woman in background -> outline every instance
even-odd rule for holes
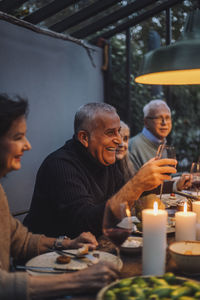
[[[124,175],[125,183],[131,178],[133,177],[135,173],[133,164],[132,163],[129,157],[128,149],[128,145],[130,136],[130,129],[126,123],[122,121],[120,121],[121,128],[120,132],[122,140],[121,145],[120,143],[117,149],[116,154],[117,163],[121,171]]]
[[[57,239],[30,233],[19,221],[12,217],[10,213],[6,196],[1,184],[0,186],[0,299],[6,300],[9,299],[18,299],[22,300],[31,299],[43,298],[51,296],[60,296],[90,290],[96,291],[114,279],[118,276],[117,272],[111,264],[100,263],[84,270],[75,272],[71,274],[67,273],[51,276],[31,276],[24,272],[9,272],[9,266],[10,258],[26,260],[30,258],[48,251],[48,248],[53,248],[56,244]],[[27,102],[19,97],[15,102],[7,96],[0,94],[0,178],[5,177],[10,171],[21,169],[21,158],[25,151],[31,150],[31,146],[26,137],[26,124]],[[90,249],[95,249],[97,245],[95,237],[90,233],[82,233],[80,236],[72,240],[67,238],[63,240],[62,245],[63,249],[68,248],[77,248],[82,247],[86,242]]]

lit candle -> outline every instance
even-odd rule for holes
[[[175,216],[175,220],[176,226],[175,235],[176,241],[197,240],[196,239],[196,214],[195,212],[187,211],[187,202],[185,202],[184,207],[184,211],[176,212]]]
[[[192,203],[192,207],[193,213],[194,211],[197,215],[197,219],[196,230],[196,240],[200,240],[200,201],[195,201],[193,202]]]
[[[158,209],[158,203],[154,201],[154,209],[146,209],[142,211],[143,236],[143,255],[142,259],[143,269],[143,275],[163,275],[165,272],[166,248],[167,243],[166,242],[167,215],[167,211]]]
[[[197,223],[200,223],[200,201],[195,201],[193,202],[192,203],[192,207],[193,213],[194,211],[197,215]]]

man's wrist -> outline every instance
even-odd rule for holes
[[[178,181],[174,181],[172,189],[173,193],[174,193],[178,191],[177,182]]]
[[[63,242],[65,239],[70,240],[70,238],[65,235],[66,236],[60,236],[57,238],[56,239],[54,242],[53,248],[59,250],[60,248],[60,250],[64,248],[63,243]]]

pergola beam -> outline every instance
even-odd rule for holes
[[[0,3],[0,11],[7,13],[9,13],[15,9],[19,7],[28,0],[2,0]]]
[[[54,15],[60,11],[73,4],[74,4],[74,0],[56,0],[54,1],[32,13],[25,17],[23,20],[27,21],[33,24],[37,24],[51,16]],[[77,0],[76,2],[80,1],[81,0]]]
[[[127,29],[127,28],[132,27],[157,14],[168,8],[178,4],[178,2],[182,2],[184,0],[168,0],[166,1],[160,5],[157,6],[150,10],[149,10],[142,14],[128,21],[121,24],[114,29],[98,35],[89,41],[89,42],[94,43],[101,37],[107,39],[108,39],[115,35],[116,34],[120,33]]]
[[[137,0],[116,11],[104,17],[99,20],[88,25],[79,30],[72,33],[71,34],[72,36],[83,39],[88,36],[104,28],[109,25],[114,23],[124,18],[141,9],[145,8],[145,7],[154,3],[158,1],[154,0],[146,0],[140,1],[142,0]]]
[[[119,0],[99,0],[91,5],[79,11],[71,16],[66,18],[63,20],[51,26],[49,29],[58,32],[62,32],[68,29],[68,28],[72,27],[89,18],[95,15],[121,1]]]

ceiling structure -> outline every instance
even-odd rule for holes
[[[73,37],[80,39],[85,39],[91,43],[97,44],[96,43],[100,37],[103,38],[108,39],[117,34],[122,32],[163,11],[174,6],[179,3],[183,2],[183,0],[131,0],[127,1],[111,0],[97,0],[91,4],[77,9],[78,4],[88,3],[90,1],[78,0],[53,0],[40,2],[46,4],[30,13],[25,11],[25,16],[21,15],[20,19],[41,27],[43,26],[55,32],[66,33]],[[16,12],[21,9],[23,13],[23,7],[30,1],[20,0],[0,0],[0,11],[12,15],[17,16]],[[71,15],[69,12],[71,6],[76,7],[74,14],[71,8]],[[64,14],[68,11],[68,15]]]
[[[92,0],[40,0],[36,1],[32,0],[27,1],[23,0],[0,0],[0,18],[11,15],[15,17],[20,23],[22,19],[27,26],[35,28],[32,30],[43,30],[42,28],[48,29],[48,33],[55,36],[66,39],[70,39],[86,48],[92,62],[92,57],[88,48],[91,44],[100,46],[104,48],[104,64],[101,69],[104,71],[104,85],[105,101],[112,104],[111,97],[111,85],[112,69],[110,64],[111,58],[111,51],[109,47],[109,39],[118,34],[124,33],[126,37],[126,95],[124,100],[116,106],[121,118],[126,120],[130,125],[131,109],[131,53],[131,45],[130,47],[131,34],[130,29],[135,26],[163,12],[165,13],[166,22],[164,25],[165,41],[166,45],[171,43],[172,30],[171,29],[171,9],[177,5],[182,5],[185,0]],[[170,107],[170,88],[166,96],[167,101]],[[107,46],[107,54],[105,51]]]

